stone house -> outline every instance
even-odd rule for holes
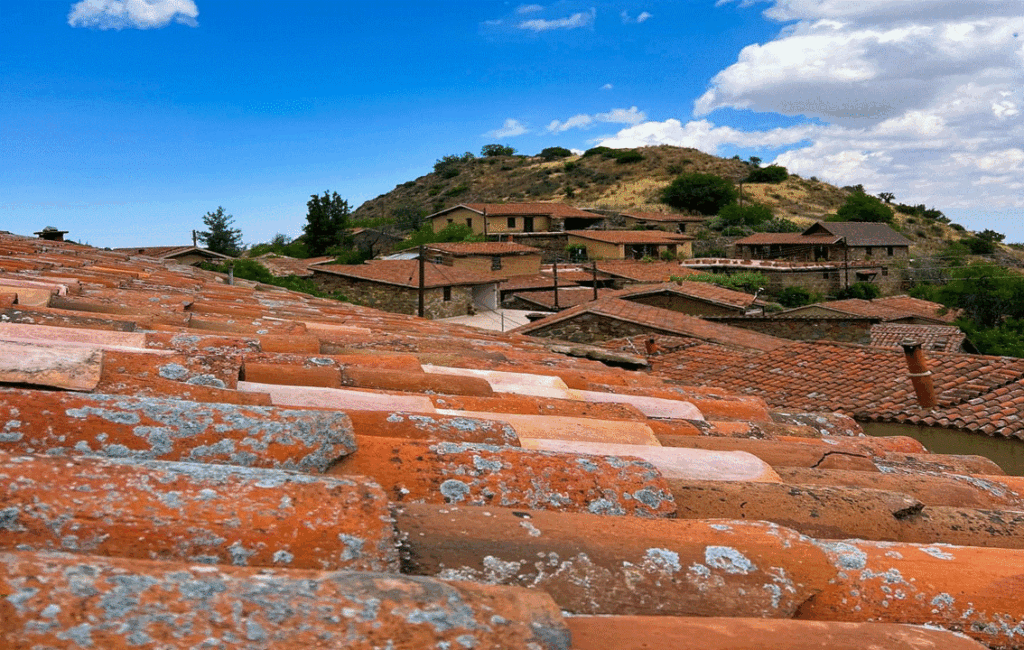
[[[768,292],[777,293],[789,287],[801,287],[811,292],[826,295],[834,295],[843,288],[858,282],[869,282],[878,286],[883,296],[901,291],[903,276],[902,272],[887,265],[870,261],[830,262],[804,262],[749,259],[715,258],[701,258],[692,260],[684,260],[681,265],[695,271],[704,272],[730,274],[745,272],[759,272],[765,276]]]
[[[692,234],[698,230],[708,217],[697,215],[685,215],[673,213],[657,212],[640,212],[635,211],[620,214],[627,228],[638,228],[655,229],[686,234]]]
[[[756,233],[736,241],[736,257],[743,259],[766,260],[781,259],[804,262],[869,262],[891,266],[894,261],[907,261],[911,242],[884,223],[852,222],[817,222],[800,233]]]
[[[221,262],[233,259],[231,256],[225,255],[195,246],[157,246],[155,247],[142,247],[118,248],[112,250],[133,255],[140,255],[174,262],[186,265],[195,266],[203,262]]]
[[[567,232],[567,246],[582,245],[586,247],[588,260],[613,260],[650,258],[659,259],[666,251],[674,257],[688,257],[692,255],[692,237],[688,235],[666,233],[662,231],[630,230],[578,230]]]
[[[373,261],[360,265],[318,265],[309,268],[313,273],[312,279],[322,291],[339,292],[357,303],[389,312],[414,315],[418,313],[419,291],[419,260]],[[498,308],[498,278],[488,275],[428,262],[424,266],[424,317],[430,319],[449,318]]]
[[[560,203],[546,202],[510,203],[504,204],[484,203],[460,204],[425,217],[431,222],[433,230],[437,232],[452,224],[465,224],[475,233],[487,236],[543,232],[561,232],[569,230],[589,228],[602,222],[605,217]]]
[[[426,246],[426,257],[429,261],[446,266],[493,276],[504,279],[516,276],[533,276],[540,273],[542,254],[539,249],[512,242],[457,242],[453,243],[437,243]]]

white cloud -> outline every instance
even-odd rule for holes
[[[139,29],[162,28],[173,21],[193,27],[197,26],[196,19],[199,13],[193,0],[82,0],[71,7],[68,17],[68,24],[73,27],[92,27],[100,29],[113,29],[134,28]]]
[[[486,137],[497,138],[513,137],[529,133],[529,129],[524,125],[515,119],[510,118],[505,120],[502,127],[488,132],[484,134]]]
[[[653,15],[645,11],[641,12],[635,19],[630,17],[628,11],[624,10],[620,14],[623,24],[640,24],[653,17]]]
[[[601,86],[600,90],[612,90],[614,87],[611,83],[607,83],[602,86]]]
[[[535,32],[539,32],[560,29],[573,29],[592,26],[596,15],[596,9],[592,8],[587,12],[581,12],[573,14],[566,18],[550,20],[542,19],[536,19],[524,21],[517,24],[518,28]]]
[[[538,12],[543,10],[545,8],[541,5],[537,4],[529,4],[527,5],[521,5],[516,9],[516,13],[521,15],[525,14]]]
[[[717,153],[724,144],[753,148],[790,148],[775,161],[804,176],[813,175],[840,185],[863,183],[871,192],[893,191],[901,202],[934,205],[945,211],[1024,208],[1024,9],[1023,0],[763,0],[768,18],[796,22],[785,27],[775,39],[743,48],[735,62],[714,76],[706,93],[695,102],[694,114],[700,118],[724,107],[818,119],[814,122],[770,131],[749,132],[715,124],[708,118],[639,123],[599,142],[604,146],[629,147],[667,143]],[[755,4],[747,0],[721,0],[718,4]]]
[[[570,117],[564,121],[554,120],[547,126],[547,131],[553,133],[559,133],[576,128],[583,129],[591,127],[597,123],[638,124],[646,120],[646,114],[634,106],[628,109],[618,108],[602,113],[592,115],[580,114]]]

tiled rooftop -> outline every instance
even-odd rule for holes
[[[909,339],[920,343],[926,351],[960,352],[967,336],[956,326],[928,325],[922,325],[895,323],[876,323],[871,328],[871,346],[876,347],[899,348],[901,342]]]
[[[564,287],[560,286],[558,292],[558,308],[567,308],[594,301],[594,293],[592,287]],[[523,301],[536,305],[538,309],[551,310],[555,308],[555,291],[530,291],[532,292],[515,294],[515,297]],[[613,290],[598,288],[598,299],[618,292]]]
[[[461,327],[321,299],[148,258],[75,245],[0,234],[0,397],[0,646],[15,648],[305,649],[310,648],[511,648],[531,650],[662,647],[799,650],[1021,648],[1024,481],[977,457],[929,453],[910,438],[865,438],[854,421],[832,412],[847,404],[827,373],[866,376],[854,396],[865,402],[884,391],[878,408],[904,408],[908,388],[893,384],[895,351],[824,345],[736,345],[723,329],[704,325],[706,337],[660,335],[650,362],[671,372],[688,362],[694,371],[675,380],[605,365],[642,361],[647,336],[619,342],[624,352]],[[1015,420],[1024,400],[1024,368],[1018,360],[933,354],[943,413]],[[772,379],[792,380],[800,372],[818,373],[777,403]],[[638,318],[644,306],[606,298],[607,310]]]
[[[414,288],[419,286],[419,260],[373,260],[367,263],[358,265],[317,265],[312,269],[314,273],[325,273],[381,283]],[[425,270],[425,286],[430,288],[448,286],[484,284],[499,281],[491,274],[483,274],[464,269],[427,262],[424,266]]]
[[[668,282],[653,286],[644,286],[627,289],[621,296],[627,300],[634,297],[658,293],[673,293],[692,298],[737,308],[747,308],[754,302],[754,295],[728,289],[711,283],[688,281],[679,282]]]
[[[676,213],[660,212],[640,212],[632,211],[622,213],[623,216],[648,221],[676,223],[674,222],[701,223],[709,218],[705,216],[695,215],[685,215]]]
[[[461,204],[455,208],[462,207],[472,210],[481,214],[485,212],[489,216],[524,215],[548,215],[556,217],[579,217],[595,219],[601,219],[602,217],[593,213],[584,211],[562,203],[550,202],[529,202],[525,203],[477,203]],[[442,214],[454,208],[449,208],[437,214]]]
[[[565,232],[569,235],[602,242],[616,244],[664,244],[679,243],[692,240],[692,236],[681,234],[670,233],[654,230],[573,230]]]
[[[838,300],[820,303],[822,307],[864,316],[880,318],[884,320],[896,320],[909,317],[918,317],[951,322],[957,318],[958,313],[947,309],[941,304],[904,295],[899,295],[869,300],[855,299]]]
[[[791,341],[744,329],[712,322],[685,314],[629,301],[617,295],[589,302],[544,318],[514,330],[521,334],[535,334],[553,325],[574,319],[587,314],[591,314],[645,327],[665,334],[686,337],[733,347],[763,351],[772,350],[789,345]]]
[[[605,260],[596,262],[599,271],[611,276],[631,281],[648,283],[655,282],[668,282],[674,277],[685,277],[698,272],[682,266],[677,262],[653,261],[648,262],[636,260]]]
[[[450,253],[454,255],[511,255],[540,253],[540,249],[513,242],[456,242],[452,243],[436,243],[427,245],[428,249]]]

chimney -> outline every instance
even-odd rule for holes
[[[921,344],[913,340],[905,339],[899,343],[904,351],[908,368],[908,375],[913,385],[919,405],[923,408],[933,408],[938,405],[933,383],[932,374],[927,365]]]
[[[647,356],[652,356],[658,353],[658,346],[654,337],[652,336],[645,341],[645,348]]]

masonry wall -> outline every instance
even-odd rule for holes
[[[312,279],[321,290],[328,292],[339,292],[355,303],[394,313],[413,315],[418,314],[418,289],[372,282],[322,273],[315,273]],[[471,312],[473,302],[471,286],[452,286],[451,291],[451,300],[445,302],[443,288],[426,288],[424,296],[424,316],[429,319],[439,319],[465,315]]]
[[[540,273],[541,259],[541,254],[515,255],[507,255],[501,256],[501,270],[492,271],[492,257],[483,255],[475,256],[458,257],[447,254],[442,254],[443,264],[457,268],[484,274],[490,274],[497,277],[506,278],[523,275],[536,275]]]
[[[565,249],[567,244],[568,236],[564,233],[556,233],[535,233],[518,235],[514,237],[514,242],[540,249],[542,258],[542,263],[548,264],[556,261],[564,261],[566,257]]]
[[[520,216],[504,215],[506,216],[488,216],[487,221],[487,235],[498,234],[532,232],[546,232],[552,230],[552,219],[548,216],[536,215],[532,216],[533,223],[532,230],[525,230],[525,219],[528,217]],[[481,233],[483,223],[481,218]]]
[[[570,245],[579,244],[586,245],[588,260],[619,259],[623,259],[623,255],[620,251],[620,247],[615,244],[610,244],[592,240],[584,239],[570,235],[567,242]]]
[[[658,294],[647,296],[637,296],[628,298],[630,301],[696,316],[732,316],[742,313],[742,309],[724,306],[677,295]]]
[[[646,334],[654,334],[679,336],[679,334],[645,326],[609,318],[600,315],[590,314],[583,314],[566,321],[561,322],[530,332],[531,336],[560,339],[577,343],[598,343],[617,338]]]
[[[823,340],[861,344],[869,344],[871,339],[870,330],[876,319],[809,318],[733,317],[716,317],[709,319],[724,324],[743,328],[782,338],[804,341],[814,341]]]

